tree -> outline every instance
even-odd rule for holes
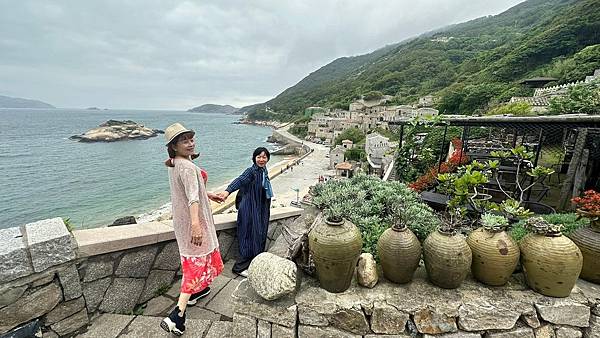
[[[567,95],[563,97],[557,97],[550,100],[549,111],[552,113],[561,114],[570,113],[577,114],[575,113],[588,114],[600,114],[600,83],[599,79],[594,81],[574,86],[569,89]]]
[[[363,97],[365,101],[368,101],[380,99],[383,97],[383,93],[379,91],[371,91],[366,94]]]
[[[532,111],[532,107],[529,103],[523,102],[514,102],[495,107],[485,114],[487,115],[508,115],[508,114],[516,116],[525,116],[536,115]]]
[[[356,128],[351,128],[344,130],[335,140],[334,145],[341,145],[342,141],[348,139],[346,140],[351,140],[354,144],[358,144],[364,141],[365,139],[365,135],[360,129]]]
[[[365,161],[367,156],[365,150],[358,148],[352,148],[354,149],[350,149],[346,150],[344,154],[345,160],[350,161],[350,160],[355,161]]]

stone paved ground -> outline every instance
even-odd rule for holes
[[[232,329],[233,305],[231,295],[235,289],[244,278],[232,274],[231,270],[238,251],[232,229],[219,233],[219,239],[224,257],[225,268],[222,274],[218,276],[211,285],[211,293],[187,310],[186,335],[192,337],[225,338],[229,337]],[[175,283],[165,294],[155,297],[148,302],[141,315],[129,315],[103,314],[94,319],[86,332],[76,336],[82,338],[150,337],[172,337],[172,335],[165,332],[159,327],[160,322],[175,305],[179,294],[180,283]]]

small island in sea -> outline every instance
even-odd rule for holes
[[[164,133],[162,130],[149,128],[130,120],[121,121],[115,120],[109,120],[98,127],[85,132],[84,134],[71,136],[70,139],[82,142],[109,142],[139,139],[147,139],[158,135]]]
[[[199,106],[189,109],[188,112],[208,113],[227,114],[234,114],[238,112],[239,108],[234,107],[230,105],[205,104],[200,106]]]

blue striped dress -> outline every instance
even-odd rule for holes
[[[251,259],[265,250],[270,213],[270,207],[271,199],[267,198],[265,190],[263,186],[263,174],[268,175],[266,168],[261,168],[255,164],[248,168],[225,189],[230,193],[239,190],[238,194],[242,194],[237,217],[237,232],[240,254],[244,259]]]

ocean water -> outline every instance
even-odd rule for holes
[[[85,143],[69,140],[70,136],[83,133],[110,119],[122,120],[129,119],[151,128],[164,129],[173,122],[179,122],[196,131],[196,148],[201,157],[194,161],[209,172],[208,188],[215,188],[238,175],[245,168],[251,164],[251,154],[257,146],[274,147],[265,140],[272,133],[270,128],[248,125],[233,124],[240,116],[194,113],[178,111],[108,110],[55,109],[0,109],[0,228],[7,228],[53,217],[69,218],[77,228],[96,227],[112,223],[116,218],[129,215],[138,215],[155,209],[169,201],[169,191],[167,170],[163,163],[167,156],[163,135],[144,140],[125,141],[109,143]],[[281,159],[273,157],[270,163],[274,163]]]

